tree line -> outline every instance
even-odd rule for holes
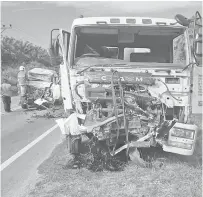
[[[8,66],[8,65],[12,66],[19,65],[23,63],[27,63],[26,64],[33,62],[37,62],[42,64],[47,67],[50,67],[51,65],[51,60],[48,51],[39,46],[37,46],[33,44],[28,41],[24,41],[16,39],[12,37],[4,36],[2,36],[1,39],[1,65],[4,66]]]

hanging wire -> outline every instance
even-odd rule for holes
[[[112,93],[114,109],[113,109],[115,114],[117,126],[117,135],[116,142],[113,148],[113,154],[114,156],[116,146],[118,141],[120,129],[120,126],[118,120],[118,113],[117,98],[116,96],[114,86],[115,88],[114,79],[114,75],[117,74],[118,80],[118,84],[120,92],[120,96],[121,104],[123,109],[124,123],[124,127],[126,135],[126,142],[128,146],[127,147],[126,155],[128,155],[129,147],[129,141],[128,134],[127,121],[125,111],[125,105],[124,96],[124,92],[121,82],[120,76],[118,72],[119,71],[113,71],[111,81]],[[128,159],[128,156],[127,157]]]
[[[117,100],[115,91],[114,86],[115,88],[114,82],[114,78],[113,80],[114,74],[118,71],[113,71],[111,81],[112,94],[113,104],[113,111],[115,115],[116,119],[117,131],[117,135],[116,142],[113,148],[113,156],[115,151],[116,146],[119,136],[120,126],[118,120],[118,113],[117,104]]]

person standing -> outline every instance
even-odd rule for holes
[[[11,112],[11,95],[12,97],[11,85],[9,84],[7,79],[3,79],[3,82],[1,86],[1,91],[2,99],[4,106],[5,113],[6,112]]]
[[[18,80],[18,85],[20,96],[20,104],[22,104],[22,100],[25,100],[22,98],[26,98],[27,86],[27,78],[25,69],[24,64],[22,64],[24,65],[19,67]]]
[[[61,96],[61,92],[59,83],[58,76],[56,75],[54,75],[50,89],[51,89],[53,98],[53,103],[55,104],[59,103],[59,100]]]

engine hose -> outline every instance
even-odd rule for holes
[[[148,117],[149,115],[150,114],[139,107],[128,103],[126,102],[124,102],[127,107],[135,110],[136,111],[140,111],[138,112],[142,113]]]
[[[147,88],[139,85],[137,86],[140,87],[145,88],[141,90],[140,89],[137,91],[133,91],[136,93],[140,93],[148,91],[147,90]]]
[[[78,82],[75,87],[75,89],[74,89],[77,96],[79,96],[80,99],[84,99],[82,97],[78,92],[77,86],[78,87],[80,85],[84,84],[84,81],[80,81],[82,82]]]
[[[166,84],[167,83],[165,83],[160,79],[157,80],[161,82],[165,85],[165,86],[167,89],[167,91],[171,96],[172,97],[176,100],[178,101],[182,101],[182,100],[177,98],[173,96],[168,87]]]
[[[128,132],[127,123],[125,111],[125,107],[124,92],[122,86],[120,87],[121,89],[121,99],[123,110],[124,121],[124,125],[126,136],[127,149],[126,150],[127,162],[128,160],[129,146],[129,134],[128,136],[129,133]]]
[[[125,91],[126,94],[130,94],[134,96],[146,98],[152,100],[156,100],[156,98],[151,96],[150,97],[137,94],[138,93],[127,91]]]

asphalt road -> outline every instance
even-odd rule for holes
[[[26,192],[25,189],[30,187],[34,185],[34,182],[37,176],[37,168],[51,153],[57,144],[61,143],[61,136],[59,128],[55,126],[55,129],[49,130],[57,123],[52,119],[46,120],[48,119],[40,118],[37,119],[32,116],[34,112],[25,112],[19,108],[18,103],[19,102],[18,98],[14,98],[12,104],[13,112],[9,113],[3,113],[1,117],[1,184],[1,197],[13,197],[24,196]]]

